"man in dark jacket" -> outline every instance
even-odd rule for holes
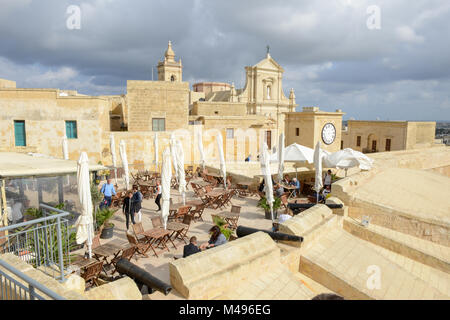
[[[188,256],[196,253],[201,251],[197,246],[197,238],[194,236],[190,238],[190,242],[189,244],[184,246],[183,253],[183,258],[188,257]]]
[[[126,219],[126,225],[127,231],[129,228],[129,223],[130,217],[131,215],[131,220],[133,224],[135,224],[133,208],[132,207],[132,198],[133,194],[130,190],[125,198],[123,203],[123,207],[122,210],[125,215]]]

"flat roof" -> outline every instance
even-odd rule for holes
[[[38,154],[29,154],[9,152],[0,152],[0,178],[13,178],[35,176],[55,176],[69,174],[77,173],[77,161],[59,159],[44,155]],[[97,171],[107,169],[107,168],[101,165],[89,163],[89,171]]]

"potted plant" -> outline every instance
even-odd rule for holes
[[[257,206],[263,208],[265,211],[265,219],[271,219],[270,207],[267,201],[266,197],[262,197],[259,201]],[[275,220],[277,216],[277,211],[281,206],[281,198],[277,197],[274,197],[273,207],[272,205],[274,218]]]
[[[108,208],[105,208],[98,211],[97,210],[96,217],[96,224],[98,229],[98,233],[101,233],[100,238],[105,239],[107,239],[112,238],[113,234],[114,226],[114,224],[109,222],[109,220],[114,214],[116,210],[112,210]]]

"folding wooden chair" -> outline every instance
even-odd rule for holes
[[[86,287],[94,286],[92,285],[98,286],[98,279],[103,268],[103,261],[99,261],[92,264],[86,267],[84,272],[80,275],[85,281],[86,283]]]
[[[190,210],[189,215],[196,221],[198,220],[203,221],[202,216],[203,213],[206,207],[206,204],[203,204],[196,206],[196,208]]]
[[[185,215],[183,219],[182,224],[186,225],[185,229],[184,229],[180,234],[181,239],[187,244],[188,242],[188,238],[187,234],[190,227],[191,222],[193,218],[191,215]]]
[[[113,269],[112,275],[114,275],[117,271],[116,265],[119,260],[123,258],[129,261],[130,261],[134,254],[136,250],[136,247],[133,245],[126,249],[122,250],[122,252],[120,256],[116,257],[111,260],[111,263],[114,267],[114,271]],[[136,259],[135,259],[136,261],[138,260]]]
[[[140,222],[138,223],[132,224],[133,230],[137,239],[140,241],[141,241],[146,238],[145,237],[143,234],[144,233],[144,229],[142,223]]]
[[[153,227],[154,228],[162,228],[163,226],[161,219],[161,217],[155,217],[151,218],[151,219]]]
[[[138,241],[136,237],[135,236],[128,233],[126,235],[129,242],[129,243],[133,245],[135,249],[135,252],[143,256],[148,258],[147,252],[150,248],[150,244],[147,243],[147,241]],[[137,261],[136,255],[135,258]]]

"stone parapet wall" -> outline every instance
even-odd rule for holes
[[[191,299],[212,299],[221,295],[236,286],[243,281],[250,280],[270,271],[280,266],[280,250],[272,239],[266,234],[262,232],[255,233],[217,247],[169,263],[170,276],[170,280],[173,287],[175,289],[186,298]]]

